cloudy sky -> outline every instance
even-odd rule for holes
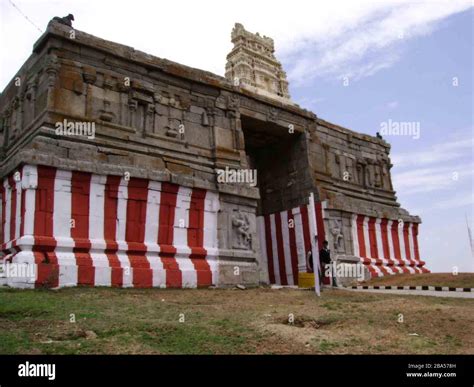
[[[288,74],[292,99],[325,119],[355,130],[373,135],[388,123],[411,123],[413,128],[419,128],[419,135],[393,135],[384,137],[392,144],[393,178],[398,198],[403,207],[423,218],[420,239],[422,256],[433,271],[451,271],[454,265],[461,271],[474,271],[474,259],[471,253],[466,224],[466,217],[474,233],[473,217],[473,10],[471,1],[375,1],[333,0],[329,2],[263,0],[218,2],[214,0],[186,1],[146,1],[0,0],[1,30],[0,87],[1,91],[30,54],[32,46],[53,16],[73,13],[75,17],[74,27],[103,38],[125,44],[154,55],[223,75],[226,55],[231,49],[230,32],[235,22],[242,22],[247,30],[274,37],[278,57]]]

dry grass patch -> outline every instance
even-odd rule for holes
[[[451,273],[426,273],[422,274],[400,274],[375,278],[361,283],[364,285],[395,286],[436,286],[460,288],[474,288],[474,273],[459,273],[455,275]]]
[[[388,295],[331,290],[324,291],[320,299],[310,291],[290,290],[252,289],[244,291],[227,289],[207,290],[116,289],[104,288],[73,288],[56,291],[0,290],[0,352],[5,354],[22,353],[67,354],[103,353],[118,354],[185,353],[201,354],[332,353],[336,354],[353,353],[474,353],[473,333],[471,328],[474,324],[474,300]],[[70,322],[71,313],[75,316],[75,323]],[[403,322],[398,321],[403,314]]]

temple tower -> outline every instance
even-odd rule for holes
[[[236,23],[232,31],[231,40],[234,45],[233,49],[227,56],[226,72],[225,74],[226,78],[233,82],[235,86],[241,86],[259,94],[276,99],[283,100],[283,102],[290,103],[290,96],[288,90],[288,82],[286,78],[286,74],[283,70],[281,63],[276,59],[273,39],[265,36],[262,37],[258,32],[255,34],[247,31],[242,24]]]

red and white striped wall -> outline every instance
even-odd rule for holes
[[[361,215],[352,214],[352,227],[354,255],[359,257],[367,268],[372,276],[379,276],[402,273],[426,273],[430,271],[424,267],[425,262],[420,259],[418,244],[418,223],[403,222],[396,220],[383,219]]]
[[[217,214],[219,207],[218,193],[196,188],[188,188],[169,183],[137,178],[126,179],[119,176],[109,176],[62,170],[45,166],[26,165],[4,179],[1,188],[2,197],[0,243],[7,262],[35,264],[36,274],[35,279],[9,278],[9,284],[16,287],[65,286],[87,285],[94,286],[142,287],[201,287],[217,283]]]
[[[308,251],[313,250],[313,256],[318,257],[318,252],[322,247],[325,236],[323,214],[325,203],[318,202],[313,204],[311,195],[310,203],[288,210],[261,216],[257,218],[261,252],[267,263],[270,283],[280,285],[298,285],[298,272],[310,272],[306,259]]]

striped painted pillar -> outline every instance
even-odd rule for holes
[[[69,171],[43,166],[26,165],[4,179],[1,189],[2,197],[2,228],[0,233],[2,250],[7,262],[31,264],[35,266],[35,278],[8,278],[9,285],[18,287],[97,286],[140,287],[202,287],[215,284],[217,276],[217,214],[219,207],[219,198],[217,193],[197,188],[188,188],[165,182],[158,182],[145,179],[98,175],[84,172]]]
[[[257,218],[257,222],[260,239],[261,253],[263,256],[263,261],[267,263],[270,283],[280,285],[298,285],[298,272],[309,272],[310,269],[307,264],[307,255],[310,250],[319,251],[325,238],[324,225],[323,221],[324,215],[324,203],[315,203],[314,207],[316,223],[316,230],[312,230],[311,217],[312,205],[304,205],[288,210],[265,215]]]
[[[409,222],[400,222],[396,220],[384,219],[366,216],[358,214],[352,214],[352,234],[354,255],[359,257],[361,261],[367,268],[371,276],[380,276],[403,273],[417,273],[430,272],[424,265],[426,263],[420,260],[418,245],[418,224]]]

